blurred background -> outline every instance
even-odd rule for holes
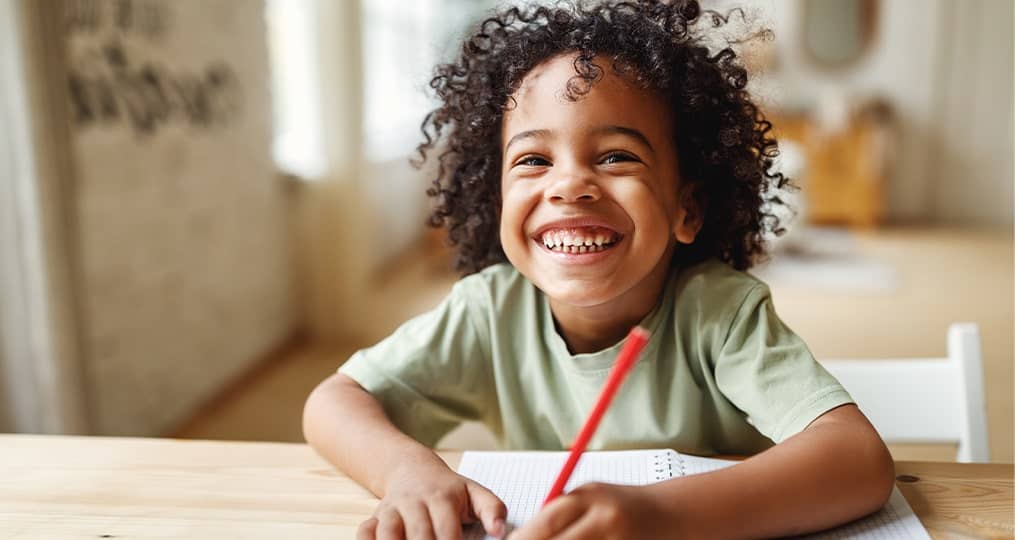
[[[425,90],[434,63],[454,55],[458,39],[495,4],[481,0],[0,0],[0,431],[258,440],[302,441],[300,418],[304,397],[355,350],[378,341],[404,320],[437,304],[456,279],[441,233],[425,227],[428,205],[424,192],[433,171],[413,169],[407,162],[420,138],[418,125],[434,103]],[[750,86],[774,125],[783,150],[779,166],[799,184],[788,234],[773,240],[773,259],[753,271],[771,284],[778,311],[820,358],[945,357],[945,332],[952,321],[977,322],[981,331],[991,458],[1013,460],[1013,7],[1008,0],[759,0],[704,2],[732,15],[729,32],[769,27],[773,33],[738,45],[754,77]],[[897,458],[952,460],[955,447],[892,446]],[[493,444],[483,431],[467,427],[445,440],[445,446],[474,447]]]

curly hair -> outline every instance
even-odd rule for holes
[[[421,126],[425,139],[417,148],[420,157],[413,162],[420,168],[431,152],[437,151],[437,175],[427,193],[434,200],[429,225],[448,228],[448,243],[458,249],[454,267],[465,276],[506,259],[499,237],[501,153],[501,123],[524,77],[536,66],[563,53],[576,54],[575,75],[565,89],[569,99],[580,99],[600,77],[602,68],[592,62],[596,56],[612,59],[612,68],[638,86],[661,95],[672,108],[680,176],[702,213],[703,225],[693,244],[677,247],[673,264],[691,263],[715,256],[740,271],[747,269],[766,255],[765,232],[783,233],[774,207],[784,204],[775,191],[790,185],[782,174],[771,170],[779,149],[767,121],[746,90],[748,75],[729,44],[713,55],[695,26],[699,21],[714,29],[729,22],[726,16],[710,11],[702,11],[695,0],[639,1],[508,8],[482,21],[475,32],[466,39],[456,61],[438,65],[430,84],[442,104],[427,115]]]

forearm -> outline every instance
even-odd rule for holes
[[[827,528],[873,512],[887,500],[894,482],[894,466],[884,444],[855,407],[849,406],[853,410],[833,411],[800,434],[734,467],[650,486],[654,499],[674,510],[668,514],[678,520],[677,527],[689,531],[689,537],[736,538],[785,536]]]
[[[305,406],[303,418],[304,435],[309,443],[321,456],[379,497],[384,497],[390,476],[407,467],[415,471],[425,467],[446,467],[443,461],[431,450],[400,431],[390,422],[379,403],[350,378],[337,373],[323,382],[311,393]]]

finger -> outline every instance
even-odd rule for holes
[[[434,533],[427,507],[421,502],[407,504],[399,508],[403,521],[403,526],[405,533],[405,537],[409,540],[434,540]]]
[[[356,540],[374,540],[376,536],[376,531],[378,523],[378,519],[375,517],[371,517],[360,524],[360,525],[357,531]]]
[[[428,505],[429,516],[437,539],[444,540],[460,540],[462,535],[462,525],[458,509],[448,501],[442,500]]]
[[[401,515],[393,509],[387,509],[382,511],[377,515],[378,523],[376,530],[376,536],[377,540],[400,540],[404,538],[404,525]]]
[[[479,484],[469,480],[466,484],[472,511],[481,522],[488,535],[498,537],[502,537],[506,529],[505,524],[507,513],[506,506],[495,494]]]
[[[536,540],[552,537],[569,526],[585,513],[586,506],[579,498],[572,496],[564,496],[556,499],[544,508],[527,524],[512,535],[511,540]]]
[[[603,537],[604,531],[602,527],[591,513],[586,513],[559,532],[555,533],[554,540],[577,540],[598,539]]]

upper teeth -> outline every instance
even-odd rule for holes
[[[568,246],[593,246],[591,245],[601,246],[605,243],[609,243],[606,235],[600,234],[593,236],[572,236],[560,233],[548,233],[543,236],[543,242],[547,247]]]
[[[542,240],[545,246],[549,248],[600,247],[611,244],[616,241],[616,234],[608,230],[594,230],[597,228],[588,228],[592,230],[583,231],[579,229],[560,229],[547,231],[542,236]]]

